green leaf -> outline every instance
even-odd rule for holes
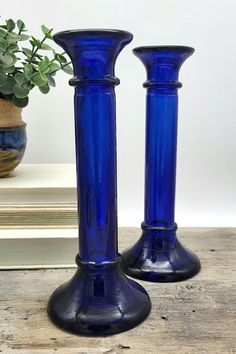
[[[6,83],[1,87],[0,91],[4,94],[12,94],[13,92],[13,86],[15,85],[15,81],[13,77],[8,77]]]
[[[7,50],[11,52],[14,52],[19,50],[19,48],[17,44],[15,43],[11,43],[7,46]]]
[[[55,59],[61,63],[63,64],[67,62],[67,59],[61,54],[57,53],[55,56]]]
[[[18,107],[22,108],[26,106],[27,106],[29,100],[28,97],[20,98],[19,98],[14,95],[13,94],[12,100],[11,100],[13,104],[14,104]]]
[[[5,55],[0,55],[0,59],[2,62],[4,66],[9,67],[7,66],[12,66],[14,64],[14,60],[11,54],[7,53],[3,54]]]
[[[50,69],[49,73],[51,73],[60,69],[60,65],[59,65],[56,63],[51,63],[50,65]]]
[[[3,66],[4,64],[4,57],[2,53],[0,53],[0,65]]]
[[[44,25],[42,25],[41,27],[43,34],[44,32],[45,37],[47,37],[49,39],[53,39],[52,35],[51,33],[53,29],[50,29],[48,28]]]
[[[49,61],[44,59],[40,61],[38,65],[39,71],[42,73],[48,73],[49,71]]]
[[[46,81],[42,76],[41,73],[36,73],[33,77],[32,75],[31,82],[32,84],[36,86],[40,86],[39,87],[43,86],[47,83],[47,79]]]
[[[13,88],[14,94],[17,98],[23,98],[28,96],[29,92],[30,91],[17,84],[15,84]]]
[[[32,38],[33,45],[37,47],[37,48],[41,48],[41,44],[42,45],[40,41],[41,40],[39,40],[32,36],[31,38]]]
[[[0,38],[4,38],[6,35],[6,31],[4,31],[4,30],[0,28]]]
[[[3,67],[2,69],[4,73],[13,73],[15,71],[15,67],[13,66],[9,66],[11,67]]]
[[[18,41],[19,40],[20,41],[24,41],[29,39],[31,37],[28,35],[24,34],[20,34],[19,37]]]
[[[35,55],[34,53],[34,57],[36,57],[38,59],[42,60],[43,58],[43,56],[38,54],[37,52]]]
[[[47,33],[51,31],[49,28],[44,25],[41,25],[42,32],[46,35]]]
[[[56,85],[54,78],[50,75],[48,75],[47,78],[48,78],[48,82],[51,87],[55,87]]]
[[[10,32],[12,33],[8,33],[7,38],[8,43],[15,43],[20,40],[20,36],[16,33],[14,32]]]
[[[16,56],[12,53],[6,53],[2,56],[1,54],[0,57],[1,61],[2,60],[4,68],[5,67],[9,67],[13,66],[16,62],[17,60]]]
[[[43,80],[47,83],[48,81],[47,75],[44,73],[40,71],[39,70],[39,74]]]
[[[28,63],[24,65],[24,73],[27,80],[30,80],[32,76],[34,71],[32,65],[29,63]]]
[[[9,54],[11,57],[13,61],[13,65],[17,62],[17,58],[18,60],[19,58],[18,59],[14,53],[9,53]]]
[[[31,63],[37,65],[38,65],[39,62],[36,60],[31,60],[30,58],[26,58],[28,59],[25,59],[25,62]]]
[[[53,50],[53,48],[47,44],[43,43],[41,46],[41,49],[44,50]]]
[[[49,66],[51,63],[48,57],[46,56],[44,56],[44,60]]]
[[[32,85],[29,81],[25,81],[22,86],[24,88],[30,91],[32,89]]]
[[[7,76],[1,73],[0,74],[0,87],[4,85],[7,81]]]
[[[15,77],[14,75],[16,83],[21,86],[25,80],[25,75],[23,73],[17,72],[19,73],[16,73]]]
[[[73,75],[73,70],[71,66],[67,65],[63,67],[62,66],[62,70],[66,73],[70,75]]]
[[[9,32],[13,31],[15,27],[15,23],[12,19],[8,19],[6,22],[6,27]]]
[[[45,85],[40,87],[39,86],[39,90],[44,94],[47,94],[50,90],[50,88],[48,84]]]
[[[29,58],[31,58],[32,55],[32,51],[30,49],[26,48],[22,48],[23,53]]]
[[[21,32],[25,29],[25,25],[23,21],[19,19],[17,21],[17,26],[19,30],[19,32]]]
[[[1,48],[4,52],[5,51],[8,45],[7,41],[3,39],[0,39],[0,50]]]

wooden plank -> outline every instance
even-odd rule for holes
[[[236,353],[236,277],[235,273],[236,265],[236,229],[228,228],[215,229],[211,228],[207,229],[203,228],[191,229],[179,229],[179,235],[182,242],[198,253],[202,263],[202,271],[195,277],[185,282],[163,284],[140,282],[148,290],[153,304],[152,311],[148,319],[136,328],[124,333],[110,337],[92,338],[72,335],[57,328],[49,321],[46,312],[47,300],[54,289],[63,282],[68,280],[74,273],[74,269],[61,269],[10,271],[0,271],[0,353],[9,354],[47,354],[102,353],[117,354],[166,353],[170,354],[205,353],[219,354]],[[136,240],[140,233],[138,229],[125,228],[120,230],[120,250]]]

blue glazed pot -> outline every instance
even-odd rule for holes
[[[0,98],[0,177],[5,177],[17,167],[22,160],[25,151],[27,139],[26,134],[26,124],[22,121],[21,114],[21,109],[16,106],[10,102]]]

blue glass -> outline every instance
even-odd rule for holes
[[[77,30],[58,33],[54,37],[55,41],[64,48],[72,60],[74,69],[74,77],[70,80],[70,84],[75,87],[75,126],[77,178],[79,216],[79,253],[76,258],[78,269],[74,276],[71,280],[54,291],[48,303],[48,313],[53,322],[62,328],[72,332],[87,335],[109,335],[127,330],[135,326],[145,319],[150,312],[151,304],[147,292],[137,283],[127,278],[120,268],[120,258],[117,247],[117,212],[116,129],[116,112],[114,86],[119,84],[119,80],[114,76],[114,67],[117,56],[124,46],[132,40],[132,34],[124,31],[112,30]]]
[[[26,132],[26,128],[23,124],[22,126],[7,128],[0,128],[0,177],[3,177],[9,174],[12,170],[18,166],[22,159],[25,151],[27,140]]]
[[[134,54],[140,59],[146,68],[147,80],[143,86],[147,88],[146,111],[146,144],[145,167],[145,213],[141,237],[134,246],[122,253],[122,266],[127,274],[136,278],[155,282],[167,282],[183,280],[192,277],[200,270],[200,263],[196,255],[184,247],[178,240],[176,236],[177,225],[174,218],[175,206],[176,162],[177,135],[178,103],[177,89],[182,86],[178,79],[179,70],[184,61],[194,52],[194,48],[182,46],[153,46],[149,47],[140,47],[133,50]]]

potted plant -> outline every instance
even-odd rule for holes
[[[70,64],[67,60],[65,53],[57,53],[47,42],[53,41],[52,30],[43,25],[41,27],[43,35],[42,39],[38,39],[33,36],[29,36],[22,20],[13,21],[12,19],[7,19],[4,25],[0,25],[0,177],[6,176],[19,164],[23,157],[26,145],[26,125],[23,121],[21,115],[22,108],[26,106],[29,100],[28,96],[31,90],[37,87],[41,93],[47,94],[51,87],[55,87],[55,76],[58,71],[62,70],[68,74],[72,74],[73,72]],[[48,53],[48,55],[43,54]]]

